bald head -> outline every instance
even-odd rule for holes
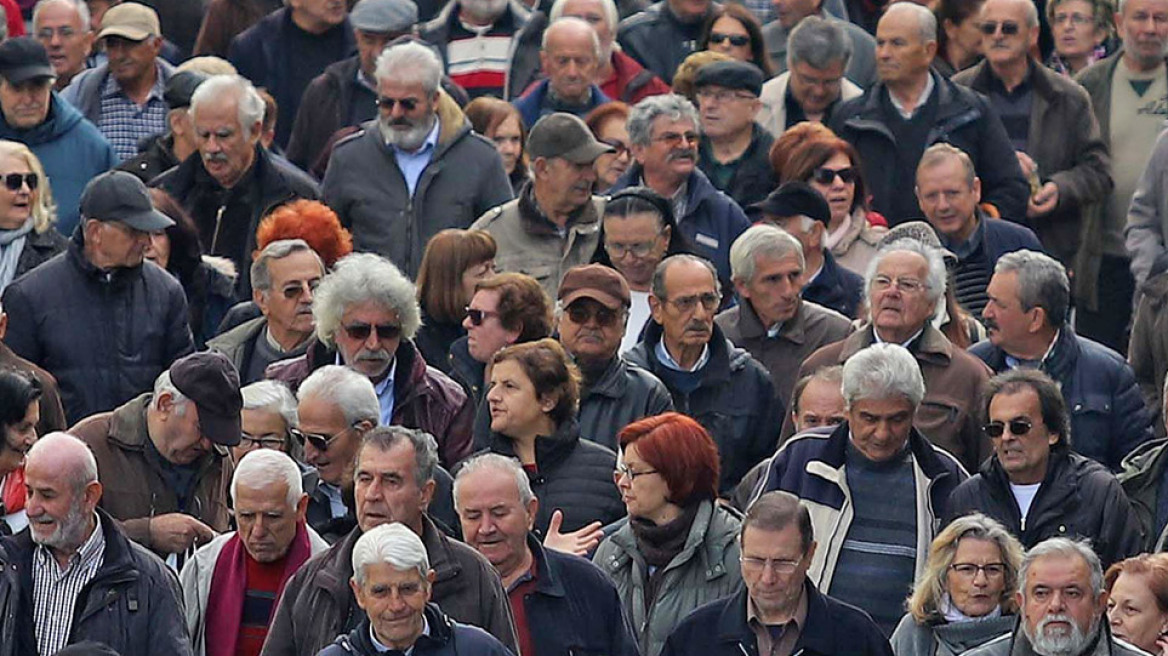
[[[565,17],[554,22],[544,31],[542,49],[540,55],[542,66],[549,80],[549,86],[558,98],[574,102],[586,102],[589,98],[601,57],[601,44],[596,32],[588,23],[579,18]]]
[[[935,15],[927,8],[914,2],[903,1],[890,4],[879,22],[883,23],[887,20],[897,21],[910,20],[914,21],[919,33],[920,40],[924,42],[936,41],[937,36],[937,25]]]
[[[545,53],[551,50],[558,51],[567,48],[575,49],[580,47],[593,49],[595,54],[599,59],[600,51],[600,42],[595,30],[585,20],[574,17],[563,17],[552,23],[544,32],[542,39],[542,48]]]
[[[98,473],[96,461],[88,445],[76,437],[62,432],[53,432],[42,437],[32,446],[26,457],[26,471],[33,470],[55,472],[56,476],[70,481],[76,490],[84,489],[87,485],[98,481]]]

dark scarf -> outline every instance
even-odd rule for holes
[[[636,541],[637,547],[648,565],[655,568],[664,568],[681,552],[685,545],[693,522],[700,504],[694,503],[682,508],[682,513],[675,519],[663,525],[657,525],[647,519],[632,516],[629,521]]]

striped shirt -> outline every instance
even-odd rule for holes
[[[103,562],[105,543],[100,518],[95,515],[95,528],[89,538],[70,558],[67,567],[61,569],[49,549],[41,544],[36,547],[33,559],[33,620],[39,654],[53,654],[66,646],[72,625],[77,599],[83,589],[96,575]]]
[[[163,97],[165,88],[161,69],[156,66],[156,79],[144,105],[139,105],[125,94],[112,74],[108,76],[101,92],[101,110],[97,126],[111,144],[120,160],[126,160],[138,154],[138,143],[144,138],[163,133],[168,130],[167,117],[169,108]]]

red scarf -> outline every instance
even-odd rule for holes
[[[24,487],[24,469],[23,465],[8,474],[3,480],[3,486],[0,490],[0,500],[3,504],[4,514],[11,514],[24,509],[26,501],[26,493]]]
[[[204,637],[206,656],[233,656],[236,652],[236,643],[240,627],[247,586],[246,574],[247,566],[245,559],[249,557],[237,532],[224,546],[217,560],[211,581],[206,608],[216,610],[206,614]],[[277,600],[287,581],[311,555],[311,547],[305,523],[299,521],[296,534],[285,558],[283,574],[277,596]],[[273,603],[273,614],[276,607]]]

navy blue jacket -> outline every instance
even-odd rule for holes
[[[982,246],[985,250],[992,272],[992,267],[1001,256],[1011,252],[1026,249],[1038,252],[1046,252],[1035,234],[1030,228],[1011,221],[999,219],[987,216],[979,209],[977,211],[980,222],[978,229],[981,233]],[[945,247],[952,249],[955,245],[942,234],[938,233],[940,240]]]
[[[892,651],[888,641],[868,614],[860,609],[836,600],[818,591],[809,579],[804,579],[804,592],[807,596],[807,618],[791,653],[807,656],[892,656]],[[757,641],[747,622],[747,590],[743,586],[736,594],[700,607],[688,615],[678,626],[667,640],[661,656],[759,656]]]
[[[418,637],[410,652],[415,656],[514,656],[502,643],[481,628],[456,622],[444,614],[435,603],[428,603],[423,611],[429,627],[429,633]],[[335,642],[319,652],[318,656],[376,656],[380,653],[372,644],[369,621],[366,615],[352,631],[337,638]]]
[[[551,107],[544,108],[544,102],[547,96],[550,80],[544,79],[524,95],[511,103],[519,112],[526,128],[530,130],[542,116],[558,111],[568,111],[566,110],[558,110]],[[590,87],[590,99],[587,105],[580,107],[578,111],[571,112],[582,118],[586,114],[599,106],[612,101],[597,85],[593,84]]]
[[[805,286],[802,292],[802,299],[836,311],[852,319],[856,319],[863,298],[864,280],[859,274],[839,266],[830,251],[824,250],[824,263],[820,272],[815,279]]]
[[[1119,354],[1103,345],[1076,334],[1069,325],[1064,325],[1050,353],[1040,364],[1040,369],[1059,383],[1071,417],[1070,442],[1073,450],[1104,464],[1114,472],[1119,471],[1122,459],[1139,445],[1153,438],[1152,415],[1147,409],[1131,368]],[[981,359],[997,374],[1008,369],[1005,352],[986,339],[968,348],[971,354]]]

